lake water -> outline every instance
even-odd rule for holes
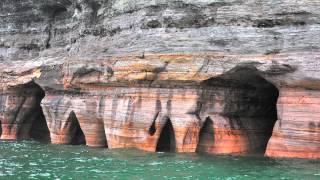
[[[250,179],[264,179],[268,180],[273,179],[293,179],[320,180],[320,160],[284,159],[277,159],[261,157],[214,156],[208,156],[193,154],[153,153],[145,152],[133,149],[125,150],[119,150],[97,149],[84,146],[55,145],[49,144],[44,144],[32,141],[13,142],[5,141],[0,141],[0,179],[8,180],[13,179],[73,179],[79,180],[84,179],[113,179],[126,180],[143,179],[147,180],[166,179],[208,179],[227,180]]]

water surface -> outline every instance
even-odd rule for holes
[[[13,179],[74,179],[78,180],[85,179],[118,179],[125,180],[144,179],[148,180],[165,179],[206,179],[229,180],[254,179],[280,179],[293,179],[320,180],[320,160],[284,159],[276,159],[261,157],[212,156],[208,156],[192,154],[152,153],[132,149],[128,150],[119,150],[97,149],[84,146],[75,146],[44,144],[32,141],[12,142],[4,141],[0,141],[0,179],[8,180]]]

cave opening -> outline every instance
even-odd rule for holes
[[[241,135],[247,142],[244,153],[251,154],[255,154],[264,155],[268,142],[271,137],[274,126],[278,118],[277,115],[277,103],[279,95],[279,91],[276,86],[266,80],[256,68],[252,66],[240,66],[229,71],[218,77],[209,79],[203,82],[204,85],[212,88],[216,88],[218,92],[223,95],[224,106],[220,114],[228,119],[228,125],[232,132],[241,132]]]
[[[108,141],[107,137],[106,137],[105,138],[105,148],[109,148]],[[103,128],[103,134],[106,136],[105,130],[105,128]]]
[[[213,121],[208,117],[203,124],[203,125],[200,130],[199,135],[199,140],[197,145],[196,152],[200,153],[205,152],[206,152],[210,151],[211,147],[212,149],[214,145],[214,134]]]
[[[168,118],[166,121],[166,122],[162,129],[159,139],[157,143],[156,150],[158,152],[175,152],[176,148],[176,144],[175,135],[174,131],[173,126],[170,119]]]
[[[33,121],[29,134],[30,138],[31,138],[38,141],[46,143],[50,142],[50,132],[48,127],[47,124],[46,120],[41,107],[40,113],[39,111],[39,116]]]
[[[85,136],[81,128],[78,120],[74,112],[72,111],[71,110],[69,117],[68,122],[70,122],[71,134],[71,140],[70,144],[73,145],[85,145],[86,143]]]
[[[45,92],[38,84],[33,81],[16,87],[15,88],[17,89],[16,93],[22,97],[20,106],[17,112],[17,121],[21,120],[22,126],[18,132],[18,139],[32,139],[37,141],[46,142],[50,142],[50,134],[44,114],[41,105],[42,100],[45,96]]]

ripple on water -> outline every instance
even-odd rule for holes
[[[162,162],[154,161],[150,163],[149,164],[149,165],[154,166],[162,165],[164,163]]]
[[[304,179],[319,179],[320,160],[274,159],[260,157],[245,157],[223,156],[201,156],[194,154],[151,153],[134,150],[113,150],[88,148],[84,146],[73,146],[42,144],[30,141],[14,142],[0,141],[0,179],[95,179],[212,179],[216,180],[239,179]]]

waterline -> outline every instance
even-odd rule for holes
[[[248,179],[309,179],[307,180],[319,179],[320,160],[286,159],[277,159],[262,157],[215,156],[208,156],[195,154],[153,153],[130,149],[112,150],[101,148],[91,148],[84,146],[56,145],[48,144],[44,144],[32,141],[13,142],[7,141],[0,141],[0,179],[64,179],[122,179],[154,179],[215,179],[219,180]]]

